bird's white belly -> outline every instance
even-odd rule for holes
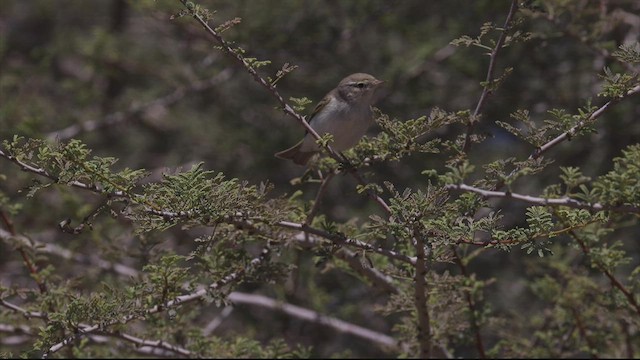
[[[333,141],[329,145],[336,151],[343,151],[355,145],[366,132],[370,125],[371,119],[370,108],[347,111],[340,111],[332,116],[326,116],[323,112],[315,116],[311,123],[311,127],[321,136],[326,133],[333,134]],[[301,151],[318,151],[319,147],[311,134],[307,134],[301,147]]]

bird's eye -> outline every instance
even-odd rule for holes
[[[355,85],[359,88],[363,88],[365,87],[365,83],[361,82],[360,82]]]

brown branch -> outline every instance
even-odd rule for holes
[[[477,122],[477,117],[482,110],[487,99],[491,92],[490,87],[493,79],[495,68],[497,55],[502,47],[507,35],[513,17],[518,7],[518,0],[512,0],[512,2],[500,36],[493,49],[490,55],[490,60],[485,81],[485,85],[471,118],[467,126],[464,144],[462,151],[467,154],[470,149],[471,143],[471,138],[475,125]]]
[[[315,217],[319,208],[320,203],[323,195],[330,181],[333,179],[334,173],[330,172],[325,178],[323,178],[320,186],[317,193],[312,207],[308,214],[304,224],[310,225]]]
[[[479,358],[485,359],[486,355],[485,350],[477,317],[476,309],[476,305],[474,301],[470,290],[465,290],[465,295],[470,314],[471,328],[474,333],[474,338]],[[469,278],[467,268],[463,261],[459,255],[455,247],[452,246],[453,255],[456,263],[460,269],[464,277]]]
[[[577,328],[581,336],[585,341],[590,350],[589,352],[592,359],[599,359],[595,351],[596,349],[592,341],[588,335],[585,327],[580,316],[578,311],[574,307],[570,307],[571,311],[575,319]]]
[[[47,292],[47,284],[38,278],[38,270],[35,264],[32,262],[23,246],[21,244],[17,249],[21,256],[26,267],[39,288],[39,292],[43,294]],[[2,210],[0,210],[0,217],[8,230],[12,237],[16,237],[17,235],[13,222],[9,219],[8,215]]]
[[[607,269],[598,262],[593,262],[596,266],[609,280],[612,286],[618,289],[625,297],[629,303],[630,306],[634,309],[636,313],[640,316],[640,305],[636,299],[634,294],[628,289]],[[585,242],[579,237],[575,231],[572,230],[568,232],[571,236],[579,245],[584,254],[589,258],[591,251]]]
[[[380,196],[376,194],[374,190],[370,189],[367,191],[371,199],[375,202],[385,211],[386,215],[390,216],[392,212],[389,206]],[[365,186],[368,184],[355,169],[350,169],[350,173],[356,180],[361,186]]]
[[[426,260],[425,243],[421,236],[414,237],[414,245],[416,253],[415,273],[414,282],[414,298],[417,315],[417,323],[418,336],[417,340],[420,347],[420,358],[425,359],[430,358],[432,351],[432,338],[429,313],[428,309],[427,298],[426,269]]]

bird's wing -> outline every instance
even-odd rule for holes
[[[314,117],[331,101],[331,99],[330,95],[326,95],[320,102],[318,102],[308,120],[306,121],[310,124]],[[305,131],[305,134],[309,132]]]

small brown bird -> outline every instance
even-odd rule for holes
[[[368,74],[362,73],[356,73],[346,77],[318,103],[308,121],[311,127],[321,136],[326,133],[333,134],[333,141],[329,144],[334,151],[343,151],[355,145],[366,132],[373,120],[373,115],[371,107],[377,99],[375,95],[377,90],[383,82]],[[279,158],[292,160],[296,164],[305,165],[312,156],[319,152],[320,148],[311,134],[307,133],[303,139],[292,147],[275,154]]]

